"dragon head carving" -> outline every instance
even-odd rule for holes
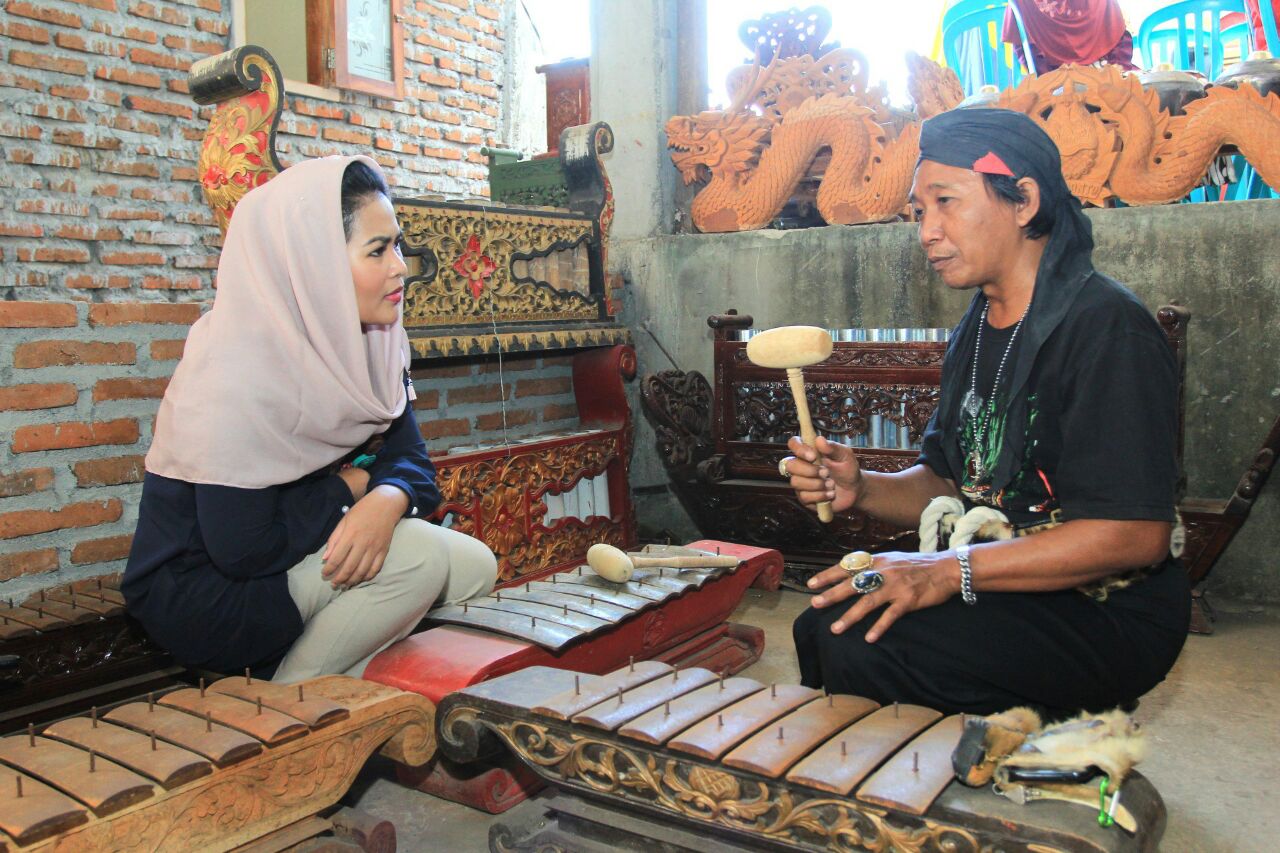
[[[672,159],[686,184],[708,180],[713,174],[727,176],[749,172],[755,168],[761,151],[769,135],[771,124],[754,112],[744,111],[730,114],[717,110],[701,112],[695,116],[676,116],[669,120],[665,128]]]

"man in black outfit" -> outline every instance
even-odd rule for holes
[[[1011,539],[926,553],[883,553],[855,588],[849,571],[834,566],[809,581],[819,593],[793,626],[803,684],[880,700],[916,703],[946,711],[986,714],[1025,704],[1057,717],[1131,702],[1163,680],[1182,647],[1189,617],[1188,578],[1169,553],[1176,489],[1176,370],[1168,344],[1150,312],[1124,287],[1093,269],[1091,225],[1063,180],[1057,146],[1028,116],[1007,110],[949,111],[924,122],[912,196],[922,247],[946,287],[978,291],[950,340],[943,367],[940,404],[929,425],[917,465],[896,474],[862,471],[851,448],[818,438],[814,449],[793,437],[785,466],[797,495],[806,505],[829,500],[836,512],[857,509],[902,527],[915,527],[929,501],[944,495],[1001,511],[1018,534]]]

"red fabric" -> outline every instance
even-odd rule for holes
[[[1269,50],[1264,29],[1262,24],[1260,6],[1260,0],[1245,0],[1245,4],[1248,11],[1254,46],[1256,50]],[[1280,0],[1271,0],[1274,17],[1280,22]]]
[[[989,174],[1013,177],[1013,173],[1005,162],[993,152],[989,152],[974,162],[972,167],[972,171]]]
[[[1117,0],[1010,0],[1010,6],[1017,1],[1028,40],[1038,60],[1043,55],[1047,68],[1036,67],[1039,73],[1067,64],[1087,65],[1099,61],[1108,55],[1126,33],[1124,19]],[[1006,11],[1003,30],[1003,40],[1015,44],[1021,43],[1016,21],[1011,8]]]

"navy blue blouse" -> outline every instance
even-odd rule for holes
[[[146,472],[137,528],[122,585],[129,613],[140,621],[152,638],[184,665],[232,673],[250,667],[265,678],[303,630],[302,619],[288,592],[287,571],[323,545],[354,498],[343,480],[329,466],[291,483],[257,489],[195,484]],[[394,485],[410,497],[406,516],[430,516],[441,501],[434,472],[410,405],[382,436],[385,441],[369,468],[369,490],[380,485]]]

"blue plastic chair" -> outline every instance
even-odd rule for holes
[[[1268,50],[1274,56],[1280,56],[1280,35],[1273,6],[1268,0],[1259,0],[1262,24]]]
[[[1028,74],[1034,74],[1033,60],[1021,21],[1017,18],[1023,48],[1029,67],[1025,70],[1001,38],[1008,0],[962,0],[946,11],[943,19],[942,38],[945,61],[959,75],[966,96],[974,94],[984,85],[995,85],[1001,90],[1015,86]]]
[[[1137,41],[1147,68],[1154,69],[1165,62],[1182,71],[1197,71],[1210,80],[1216,79],[1223,70],[1224,42],[1238,44],[1241,58],[1247,57],[1251,49],[1251,41],[1247,24],[1222,29],[1221,20],[1224,15],[1234,12],[1248,15],[1243,0],[1183,0],[1150,13],[1140,26]]]

